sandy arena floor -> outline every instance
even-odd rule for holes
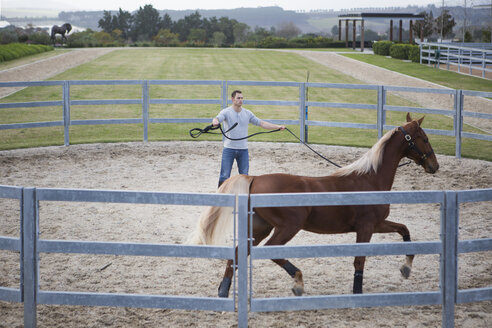
[[[43,187],[184,192],[215,192],[220,162],[221,143],[196,141],[192,142],[169,142],[75,145],[68,147],[51,147],[0,152],[0,184]],[[208,296],[215,297],[225,266],[224,261],[217,260],[56,254],[41,254],[40,289],[53,290]],[[41,239],[52,239],[162,243],[183,243],[193,228],[202,210],[198,207],[143,205],[136,206],[108,204],[42,202],[40,209]],[[236,327],[236,313],[229,313],[123,308],[64,306],[38,306],[38,327]],[[438,306],[377,308],[267,313],[253,313],[249,315],[251,327],[440,327],[442,309]],[[492,185],[492,163],[438,155],[440,169],[436,175],[425,174],[416,164],[399,168],[393,190],[454,190],[488,188]],[[371,257],[367,258],[364,279],[364,293],[439,290],[439,257],[435,255],[416,256],[411,278],[405,281],[398,272],[405,256]],[[299,144],[250,143],[251,175],[278,172],[315,176],[329,175],[335,169]],[[324,259],[292,259],[293,263],[304,272],[306,295],[351,294],[353,271],[353,258],[328,258]],[[439,240],[439,205],[394,205],[389,219],[406,224],[415,241]],[[256,297],[291,296],[291,280],[285,272],[269,261],[255,261],[253,289]],[[489,253],[472,253],[459,256],[459,288],[474,288],[492,285],[492,260]],[[492,208],[489,203],[463,204],[460,209],[460,239],[491,238]],[[489,327],[492,322],[492,301],[456,306],[456,327]],[[0,200],[0,235],[16,237],[19,230],[19,202]],[[19,286],[19,254],[0,250],[0,285],[15,288]],[[365,81],[363,77],[379,84],[396,85],[389,79],[378,83],[374,78],[384,78],[380,73],[362,72],[350,61],[329,55],[322,55],[325,61]],[[366,149],[326,146],[313,147],[337,163],[348,164],[360,157]],[[23,304],[0,302],[0,327],[23,327]],[[301,232],[289,244],[353,243],[356,235],[318,235]],[[75,51],[62,62],[63,70],[82,63],[68,59],[90,60],[110,50],[92,49]],[[38,73],[33,80],[39,80],[52,76],[53,66],[37,64]],[[19,70],[8,79],[5,71],[0,72],[1,81],[28,80],[28,72]],[[400,241],[400,236],[392,235],[374,235],[372,242]],[[25,70],[34,69],[29,65],[24,65]],[[489,104],[484,110],[492,110]]]

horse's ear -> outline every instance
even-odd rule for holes
[[[417,121],[419,125],[420,126],[421,126],[425,116],[424,116]]]
[[[412,120],[412,119],[409,112],[407,112],[406,120],[407,122],[411,122]]]

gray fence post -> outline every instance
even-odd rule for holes
[[[461,158],[462,146],[462,140],[463,118],[463,95],[462,90],[456,90],[455,95],[454,103],[455,109],[455,117],[454,121],[455,135],[456,140],[455,145],[455,158]]]
[[[237,207],[238,211],[238,261],[237,259],[238,270],[238,328],[248,328],[248,251],[249,244],[248,241],[248,224],[249,220],[248,211],[248,195],[238,195]]]
[[[379,139],[383,136],[384,122],[384,86],[378,86],[377,103],[377,119],[378,139]]]
[[[443,245],[443,249],[441,257],[440,279],[442,300],[442,326],[446,328],[450,328],[454,327],[454,319],[456,298],[458,285],[457,282],[458,276],[457,272],[458,264],[457,250],[458,244],[458,210],[457,193],[454,191],[445,191],[444,208],[441,221],[441,240]]]
[[[419,47],[420,54],[419,61],[420,59],[420,64],[422,64],[422,56],[423,52],[422,49],[423,51],[422,47],[423,49],[423,44],[420,44]]]
[[[221,109],[227,108],[228,106],[228,86],[227,81],[222,81],[221,89],[222,107]]]
[[[306,94],[305,92],[306,84],[304,83],[299,83],[299,111],[300,133],[300,140],[303,142],[307,142],[306,137],[305,130],[306,132],[306,114],[307,116],[306,109],[306,97],[305,99]]]
[[[63,110],[64,132],[64,145],[67,146],[70,144],[69,137],[70,115],[70,81],[64,81],[62,89],[62,96]]]
[[[142,114],[144,133],[144,142],[148,142],[148,133],[149,111],[149,81],[145,79],[142,83],[142,97],[143,101],[142,110]]]
[[[37,259],[36,251],[37,231],[37,205],[35,188],[23,188],[23,207],[22,211],[23,215],[23,232],[22,241],[23,263],[24,270],[23,283],[24,319],[24,327],[36,327],[36,297],[38,284]]]

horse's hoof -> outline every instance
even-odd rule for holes
[[[411,272],[411,268],[406,265],[403,265],[400,269],[400,271],[402,275],[405,279],[408,279],[409,277]]]
[[[292,287],[292,292],[293,292],[295,296],[302,296],[304,292],[304,289],[301,287],[294,287],[293,289]]]

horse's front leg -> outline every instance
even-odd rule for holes
[[[292,290],[295,296],[302,296],[304,292],[304,287],[303,276],[301,270],[299,269],[290,262],[288,260],[282,259],[273,259],[275,260],[271,260],[280,266],[293,278],[294,282],[294,284]]]
[[[377,225],[375,232],[380,233],[388,233],[395,232],[399,233],[402,237],[404,242],[409,242],[411,241],[409,229],[403,224],[398,223],[386,220]],[[414,258],[414,254],[408,255],[407,253],[405,263],[400,269],[402,276],[406,279],[408,279],[410,275]]]
[[[365,264],[366,256],[356,256],[354,262],[354,267],[355,269],[353,287],[353,294],[362,294],[363,278],[363,273]],[[366,242],[370,242],[372,235],[372,231],[357,231],[357,238],[356,242],[359,243]]]

